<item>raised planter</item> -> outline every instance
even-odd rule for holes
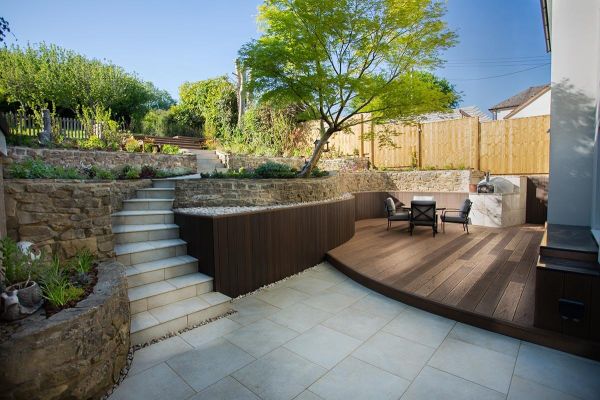
[[[98,281],[92,293],[73,308],[66,309],[48,318],[38,313],[11,324],[0,324],[0,399],[99,399],[119,379],[121,369],[125,366],[129,349],[130,318],[126,279],[123,266],[115,262],[105,262],[98,267]]]
[[[215,290],[232,297],[239,296],[307,269],[322,261],[326,252],[350,239],[354,235],[355,207],[353,196],[344,199],[272,209],[233,214],[212,216],[195,215],[183,210],[175,213],[175,222],[180,228],[180,237],[188,243],[188,254],[199,259],[200,272],[214,277]]]

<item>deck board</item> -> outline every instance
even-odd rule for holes
[[[327,252],[327,259],[340,270],[359,282],[386,295],[438,314],[488,329],[586,356],[598,357],[600,350],[597,343],[585,344],[575,339],[533,327],[535,300],[535,270],[544,228],[539,225],[525,225],[508,228],[470,227],[470,234],[466,234],[459,225],[447,224],[445,233],[439,233],[434,239],[429,228],[419,227],[410,237],[405,223],[395,223],[388,232],[386,219],[357,220],[354,238],[349,241]]]

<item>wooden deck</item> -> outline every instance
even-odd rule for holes
[[[386,219],[379,218],[356,221],[356,235],[349,241],[327,253],[327,258],[332,264],[355,280],[385,295],[416,307],[466,323],[511,336],[593,358],[600,359],[600,346],[595,343],[536,328],[533,324],[535,301],[535,272],[539,247],[543,234],[543,226],[529,225],[500,229],[477,227],[470,227],[471,234],[465,234],[460,225],[448,224],[445,232],[432,237],[431,229],[419,226],[412,237],[408,234],[407,223],[395,222],[391,230],[386,231]]]

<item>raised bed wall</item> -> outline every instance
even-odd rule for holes
[[[354,197],[342,200],[238,214],[217,216],[202,216],[176,213],[174,222],[180,226],[180,237],[188,243],[188,254],[199,259],[200,272],[215,277],[215,290],[234,297],[251,292],[261,287],[293,275],[313,266],[322,261],[325,253],[350,239],[354,234],[355,208]]]

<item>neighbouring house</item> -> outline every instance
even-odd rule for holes
[[[488,114],[479,109],[477,106],[468,106],[454,109],[449,112],[436,112],[424,114],[418,117],[419,122],[427,123],[428,122],[433,122],[459,119],[463,118],[478,117],[481,122],[491,121],[491,119]]]
[[[551,106],[551,84],[533,86],[528,88],[507,99],[504,100],[490,108],[489,110],[492,114],[494,120],[511,119],[544,115],[550,115]]]

